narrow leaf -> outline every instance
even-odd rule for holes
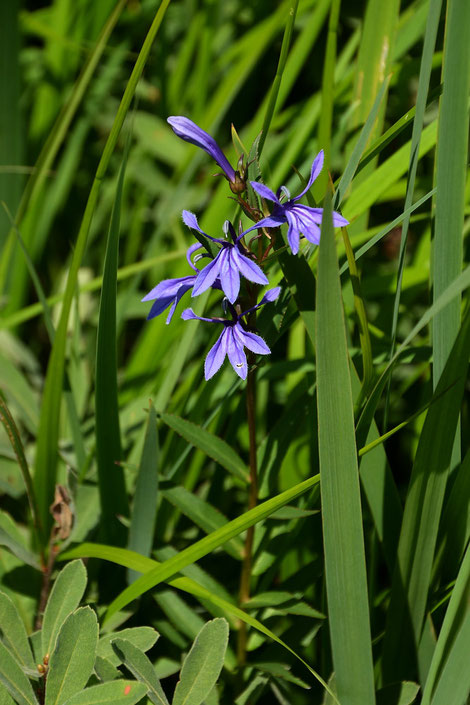
[[[119,638],[115,638],[112,642],[112,646],[117,653],[121,661],[132,674],[135,678],[144,683],[148,690],[147,696],[151,701],[157,705],[168,705],[168,701],[152,664],[143,651],[125,639]]]
[[[197,636],[183,664],[179,681],[176,686],[172,705],[200,705],[215,685],[222,669],[228,642],[229,629],[226,620],[222,618],[218,618],[206,623]]]
[[[5,646],[0,640],[0,681],[5,687],[19,705],[38,705],[38,703],[28,679],[20,666]]]
[[[0,591],[0,638],[4,644],[10,651],[20,665],[35,670],[36,666],[34,661],[24,624],[12,600],[4,593]]]
[[[328,615],[338,700],[356,705],[366,705],[375,703],[372,655],[359,481],[350,374],[338,265],[336,256],[331,211],[331,199],[327,196],[322,226],[318,273],[317,300],[317,331],[316,340],[319,446],[323,527]]]
[[[84,607],[78,609],[67,618],[59,632],[54,650],[50,658],[47,679],[45,701],[45,705],[62,705],[66,700],[84,689],[93,671],[98,639],[98,625],[96,615],[90,607]]]
[[[52,589],[45,609],[41,634],[42,642],[42,655],[51,654],[55,646],[57,636],[65,620],[79,605],[85,591],[87,582],[87,573],[82,560],[75,560],[64,567],[57,577]]]
[[[167,425],[182,436],[190,443],[201,450],[227,470],[246,483],[248,481],[249,475],[245,465],[241,459],[228,443],[208,431],[197,425],[173,414],[163,413],[160,416]]]
[[[146,686],[135,681],[121,679],[115,682],[105,683],[93,686],[75,694],[64,702],[64,705],[133,705],[141,700],[146,694]]]

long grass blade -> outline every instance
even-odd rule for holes
[[[375,703],[373,668],[363,530],[350,374],[338,266],[335,249],[331,210],[331,199],[327,196],[323,217],[318,272],[317,299],[317,328],[316,341],[319,447],[324,548],[329,627],[337,691],[340,702],[362,705]]]
[[[60,319],[48,366],[41,410],[36,460],[35,486],[42,522],[45,527],[50,526],[49,506],[53,497],[56,473],[56,458],[58,435],[58,424],[65,359],[66,336],[68,319],[73,298],[79,269],[86,247],[87,239],[101,184],[106,174],[110,159],[116,145],[120,131],[155,38],[170,1],[163,0],[157,12],[144,42],[129,80],[98,166],[88,199],[81,225],[67,281]]]
[[[98,476],[103,535],[109,543],[122,543],[125,538],[124,528],[117,515],[128,516],[129,510],[122,466],[119,464],[122,458],[117,379],[116,303],[117,289],[117,276],[122,192],[127,161],[127,149],[120,169],[106,247],[97,331],[95,387],[95,427]]]

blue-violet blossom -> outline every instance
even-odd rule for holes
[[[248,252],[242,247],[241,240],[248,231],[254,229],[257,225],[242,233],[237,237],[232,224],[227,220],[224,225],[225,234],[230,234],[232,241],[214,238],[204,233],[199,226],[196,216],[191,212],[183,210],[183,221],[189,228],[199,232],[209,239],[219,244],[221,248],[215,258],[200,271],[193,286],[192,297],[197,296],[213,285],[218,277],[220,281],[220,286],[232,305],[237,299],[240,288],[240,274],[250,281],[258,284],[265,285],[269,283],[261,268],[242,252]]]
[[[184,320],[196,319],[212,323],[221,323],[224,327],[222,332],[218,339],[207,355],[204,367],[205,379],[209,380],[220,368],[227,355],[234,370],[242,379],[246,379],[248,371],[247,361],[244,348],[258,354],[265,355],[271,352],[264,340],[258,335],[245,329],[241,320],[245,315],[265,304],[276,300],[280,292],[280,286],[270,290],[265,294],[260,303],[240,314],[235,313],[235,309],[231,307],[233,319],[229,320],[221,318],[208,318],[197,316],[192,309],[185,309],[181,316]]]
[[[234,170],[228,161],[223,152],[212,136],[199,127],[191,120],[183,116],[170,116],[166,119],[177,136],[184,140],[201,148],[220,166],[229,182],[232,192],[237,193],[242,193],[246,187],[244,178],[241,176],[239,171]]]
[[[143,302],[155,300],[147,317],[147,321],[157,316],[172,304],[167,318],[166,323],[169,324],[174,313],[177,304],[184,294],[192,288],[199,275],[199,270],[193,263],[191,259],[194,252],[202,247],[201,243],[197,243],[188,248],[186,255],[188,262],[196,274],[183,277],[168,279],[162,281],[149,292],[141,301]],[[218,288],[215,284],[214,288]]]
[[[297,203],[310,188],[322,170],[324,159],[324,153],[322,149],[313,161],[310,178],[306,187],[298,196],[292,198],[286,186],[281,186],[276,193],[263,184],[254,181],[250,182],[252,187],[262,198],[272,201],[275,205],[272,214],[258,221],[257,227],[275,227],[287,222],[288,226],[287,239],[293,255],[298,254],[300,234],[304,235],[309,242],[319,245],[320,239],[320,229],[323,213],[323,208],[314,208]],[[333,225],[336,227],[348,225],[348,221],[337,212],[333,211]],[[280,198],[283,193],[289,199],[282,204]]]

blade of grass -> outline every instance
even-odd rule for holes
[[[339,703],[321,676],[289,646],[258,620],[231,603],[210,591],[191,578],[181,577],[164,580],[170,585],[202,600],[206,600],[249,625],[279,644],[288,651],[306,667],[310,672],[323,686],[331,696],[335,703]],[[66,560],[70,558],[87,557],[94,557],[109,561],[144,574],[155,570],[164,564],[128,550],[99,544],[84,543],[59,555],[58,560]]]
[[[362,705],[375,703],[374,682],[363,530],[351,384],[339,274],[333,232],[331,198],[327,195],[323,217],[318,270],[317,299],[317,327],[316,342],[319,452],[320,462],[323,534],[329,626],[337,692],[340,702]]]
[[[40,519],[32,481],[21,438],[15,422],[9,410],[4,395],[0,389],[0,419],[6,431],[17,459],[23,478],[27,495],[34,526],[37,532],[40,533]]]
[[[104,537],[110,543],[123,543],[125,539],[125,530],[117,515],[129,516],[129,509],[122,465],[119,464],[122,458],[117,379],[116,303],[117,289],[117,274],[122,194],[129,142],[127,142],[125,155],[120,168],[106,246],[97,330],[95,378],[95,427],[98,482],[102,520],[101,525]]]
[[[458,705],[467,697],[470,684],[470,672],[464,663],[458,663],[468,655],[470,647],[470,611],[468,605],[468,597],[470,590],[470,546],[467,546],[466,553],[457,577],[436,646],[423,693],[422,705],[436,705],[445,703]],[[450,669],[454,670],[453,678],[450,682],[449,675]],[[461,639],[464,643],[460,645],[457,641]]]
[[[298,6],[299,0],[292,0],[288,9],[288,17],[285,28],[277,70],[272,86],[261,132],[261,136],[258,145],[258,160],[260,158],[274,113],[283,73],[286,65]]]
[[[416,111],[413,126],[410,149],[410,160],[408,172],[408,179],[404,210],[411,208],[413,198],[418,162],[418,153],[424,121],[424,117],[431,73],[432,63],[441,11],[442,0],[431,0],[428,10],[426,28],[420,70],[416,102]],[[397,285],[394,300],[392,321],[390,355],[392,357],[395,349],[398,320],[408,231],[411,215],[407,215],[403,221],[398,262]],[[388,423],[388,412],[392,375],[390,375],[386,395],[383,426],[386,432]]]
[[[433,301],[437,299],[442,292],[461,272],[463,251],[462,236],[464,214],[468,135],[468,97],[470,85],[470,4],[464,0],[452,0],[448,5],[442,82],[443,86],[438,123],[438,133],[436,163],[436,192],[435,226],[433,246]],[[456,297],[454,301],[434,318],[432,334],[433,354],[433,386],[436,387],[460,325],[460,297]]]
[[[324,195],[328,180],[328,171],[330,162],[331,135],[334,98],[334,80],[336,59],[337,43],[337,35],[341,0],[332,0],[329,17],[327,39],[323,69],[321,97],[321,110],[318,129],[318,144],[324,150],[325,158],[325,167],[316,180],[312,191],[314,199],[318,202]]]
[[[93,51],[90,56],[77,81],[71,96],[61,111],[43,147],[23,193],[16,215],[16,221],[19,226],[27,212],[28,206],[34,207],[34,203],[39,196],[44,182],[58,152],[66,136],[70,125],[82,101],[84,95],[105,50],[109,38],[127,1],[119,0],[104,27]],[[12,267],[12,260],[15,241],[14,232],[10,233],[0,261],[0,291],[4,291],[6,282]],[[12,301],[10,308],[14,310],[16,303]],[[14,275],[18,274],[17,268]]]
[[[110,159],[116,145],[120,131],[156,35],[171,0],[162,0],[142,47],[127,85],[97,169],[81,224],[67,281],[59,325],[49,361],[44,389],[39,428],[36,462],[35,485],[40,514],[43,524],[47,528],[50,524],[49,506],[53,498],[56,473],[56,458],[63,372],[64,373],[67,326],[70,309],[74,294],[78,273],[86,247],[87,239],[101,184],[106,174]]]
[[[149,556],[152,549],[158,501],[159,446],[156,414],[154,406],[150,403],[144,443],[134,496],[128,542],[128,548],[145,556]],[[138,577],[135,571],[128,571],[128,582],[133,582]]]
[[[114,614],[130,602],[173,575],[186,566],[202,558],[233,537],[237,536],[251,526],[266,518],[275,511],[302,494],[318,483],[319,477],[315,476],[268,500],[243,514],[177,554],[174,558],[169,559],[158,568],[147,573],[121,593],[110,605],[105,619],[109,619]]]
[[[430,405],[420,438],[413,467],[404,513],[384,641],[383,664],[384,682],[391,682],[408,677],[414,673],[412,666],[416,659],[416,649],[420,641],[430,583],[434,553],[455,434],[466,378],[470,348],[470,310],[468,306],[461,328],[434,394],[436,400]]]

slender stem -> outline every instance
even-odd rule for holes
[[[250,369],[248,373],[247,384],[246,404],[249,433],[249,453],[250,487],[248,503],[248,509],[254,508],[258,500],[258,487],[256,441],[256,416],[255,412],[256,390],[256,369]],[[254,525],[247,530],[244,549],[244,555],[240,582],[239,601],[241,606],[249,600],[252,564],[252,554],[254,534]],[[244,665],[246,658],[247,632],[247,624],[242,621],[238,634],[237,655],[239,664]],[[249,359],[250,368],[253,361]]]
[[[47,563],[42,570],[42,583],[40,596],[35,623],[35,630],[41,630],[44,612],[50,592],[51,586],[51,577],[55,562],[55,560],[58,550],[58,546],[54,543],[55,539],[54,528],[51,533],[51,537],[49,545],[49,551]]]

